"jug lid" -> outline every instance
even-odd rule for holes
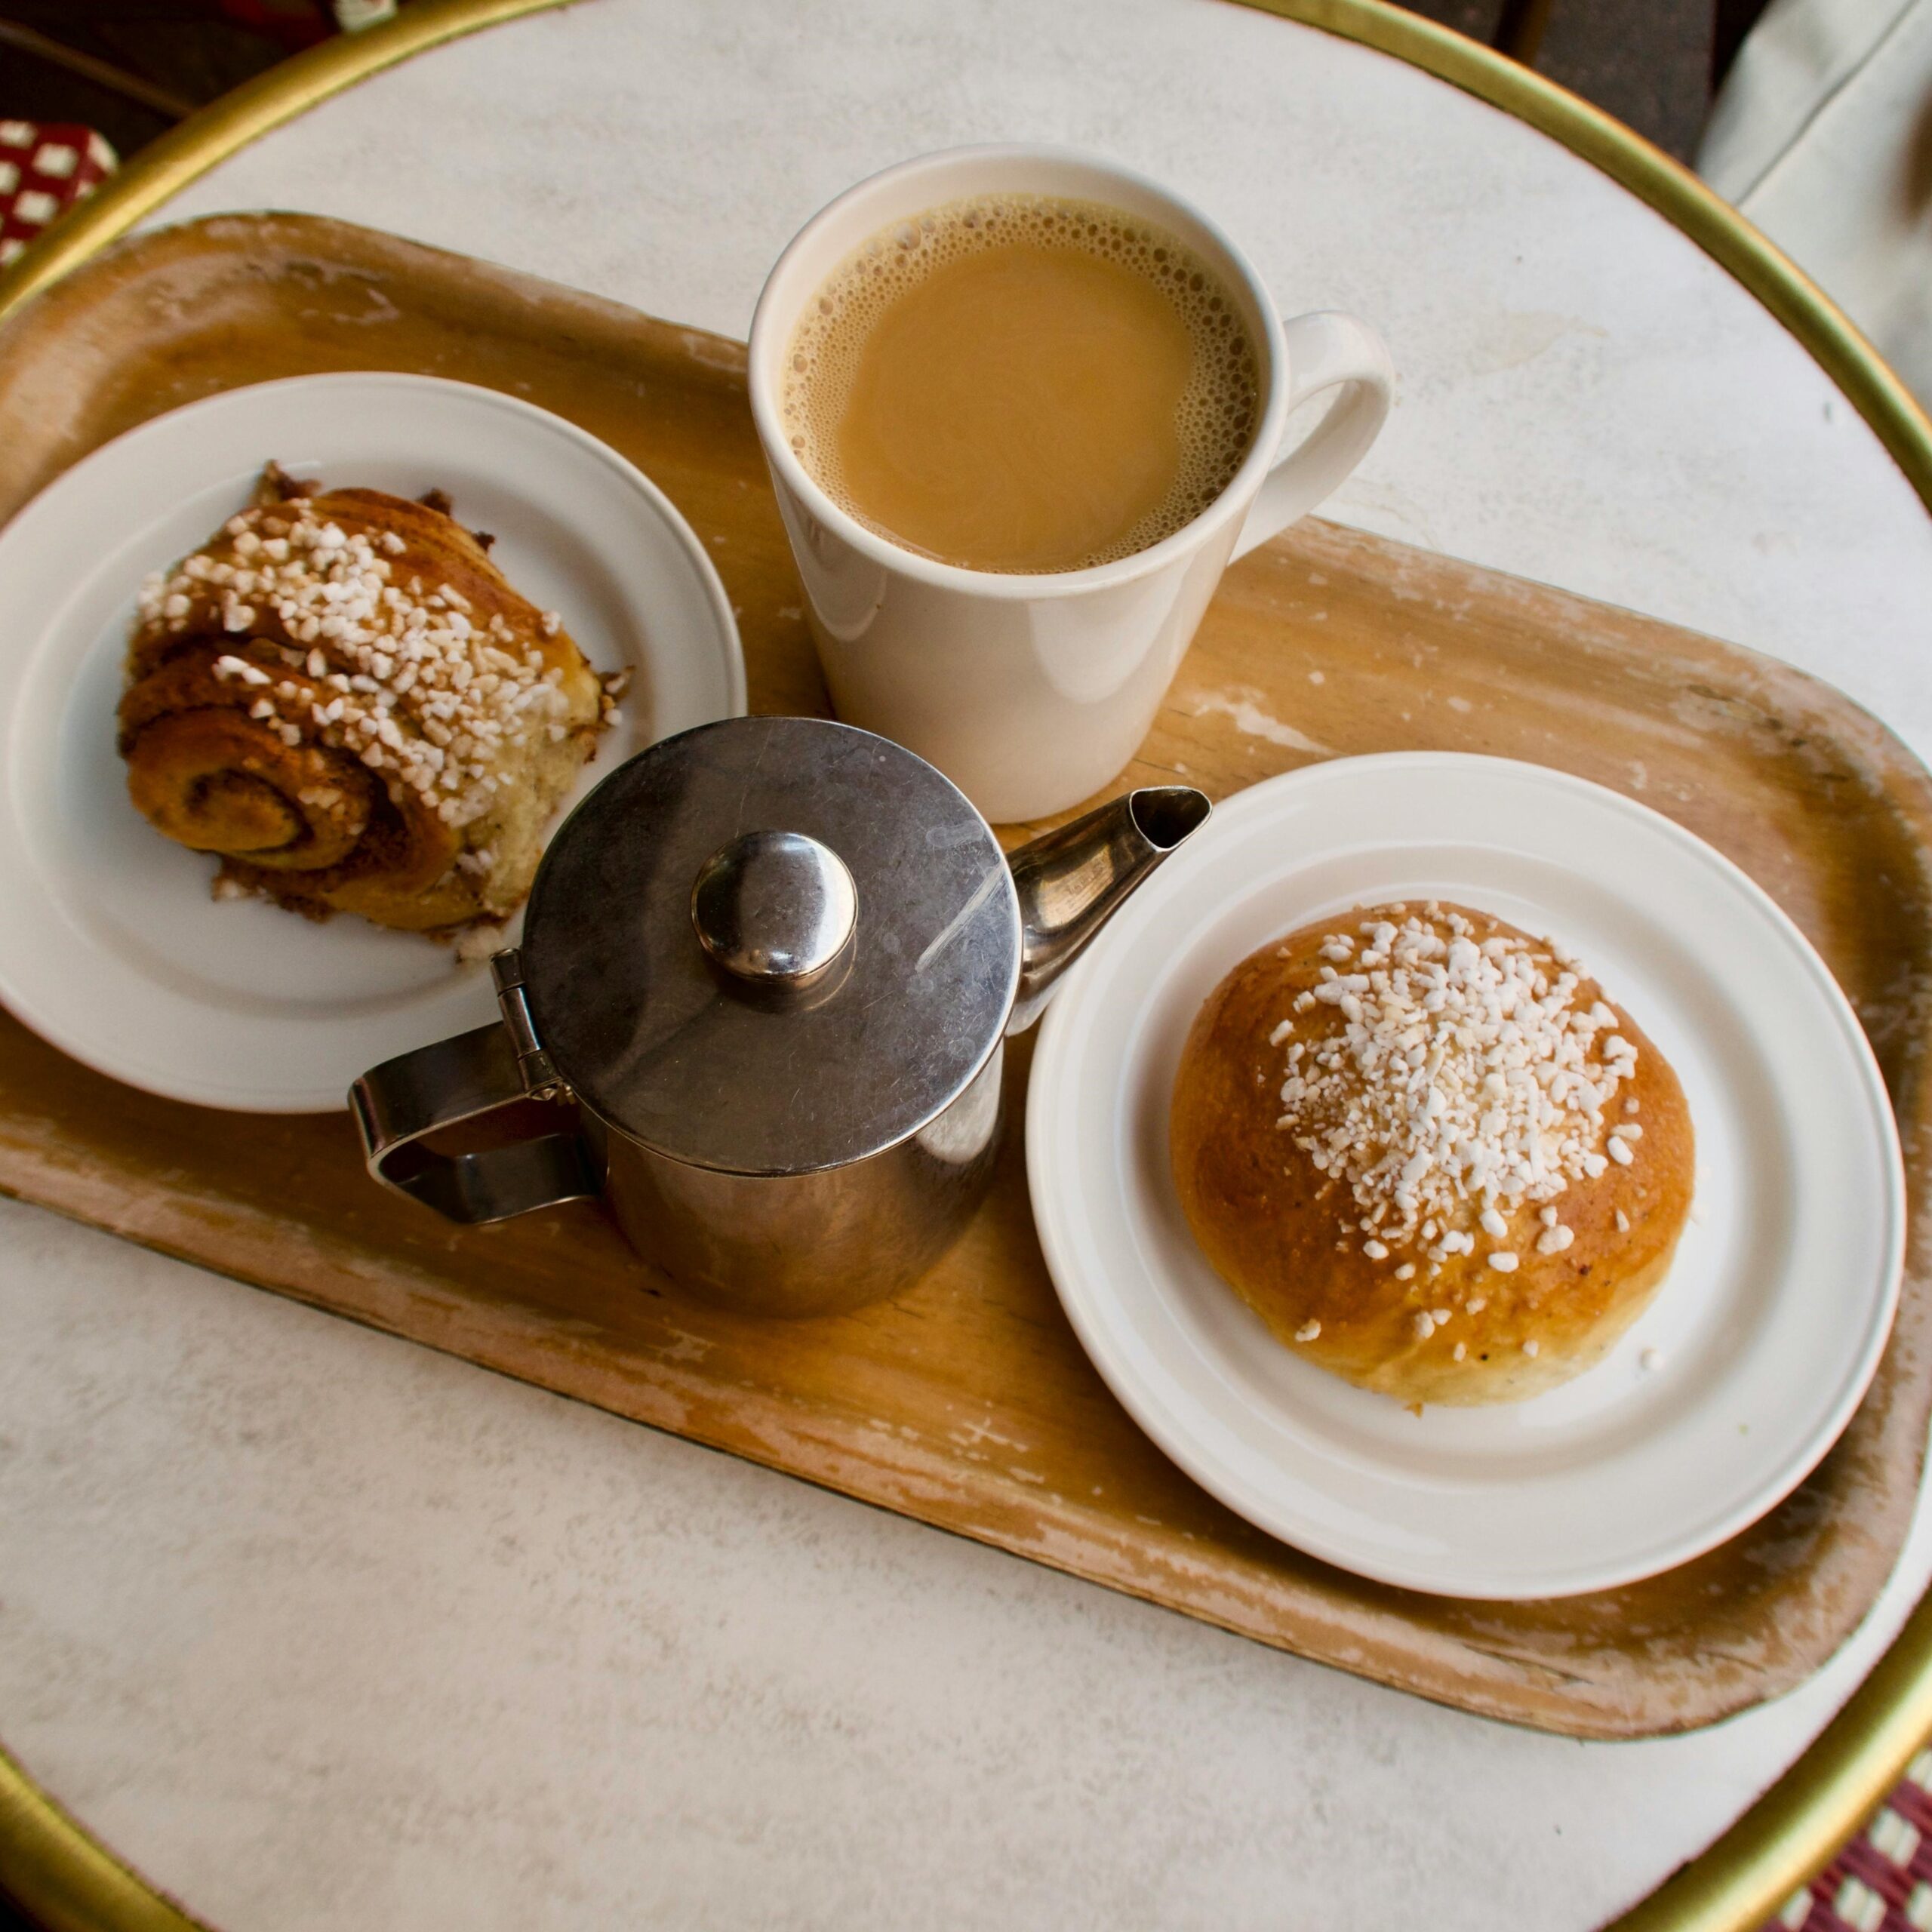
[[[1017,986],[1021,946],[1018,901],[1004,854],[983,817],[952,783],[917,755],[872,734],[820,718],[758,716],[718,721],[660,742],[613,771],[557,831],[539,870],[527,912],[521,959],[534,1027],[561,1078],[604,1121],[663,1155],[706,1168],[764,1175],[814,1172],[875,1153],[919,1130],[965,1088],[1001,1041]]]

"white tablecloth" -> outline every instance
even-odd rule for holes
[[[14,1207],[0,1207],[0,1738],[108,1842],[224,1927],[749,1926],[1531,1927],[1581,1932],[1638,1897],[1718,1832],[1814,1734],[1888,1639],[1932,1570],[1926,1519],[1880,1610],[1839,1661],[1783,1703],[1687,1739],[1605,1747],[1518,1732],[1425,1706]],[[597,0],[428,54],[273,134],[185,193],[170,214],[275,205],[328,212],[534,270],[684,321],[742,334],[765,265],[807,213],[865,171],[910,152],[970,138],[1054,138],[1107,152],[1170,180],[1241,237],[1287,309],[1345,305],[1385,328],[1403,377],[1392,429],[1331,511],[1360,525],[1737,638],[1835,678],[1921,746],[1932,749],[1932,523],[1861,421],[1789,338],[1688,242],[1562,149],[1485,106],[1362,48],[1216,1]]]

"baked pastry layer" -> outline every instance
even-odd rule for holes
[[[251,508],[229,519],[205,546],[143,586],[119,710],[119,741],[134,804],[168,838],[222,857],[218,892],[258,892],[315,917],[346,910],[392,928],[443,932],[508,917],[529,892],[548,821],[592,751],[608,705],[604,688],[555,614],[541,612],[510,587],[479,538],[455,521],[439,492],[414,503],[377,491],[292,485],[270,463]]]
[[[1184,1048],[1170,1116],[1172,1167],[1184,1211],[1208,1259],[1286,1346],[1346,1380],[1413,1404],[1473,1404],[1523,1399],[1565,1381],[1600,1361],[1663,1281],[1690,1208],[1696,1176],[1693,1128],[1681,1084],[1662,1054],[1577,964],[1502,921],[1465,907],[1371,907],[1306,927],[1249,956],[1221,983],[1198,1015]]]

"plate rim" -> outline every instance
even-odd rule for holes
[[[158,438],[185,417],[251,407],[272,408],[275,397],[329,389],[429,392],[458,408],[503,412],[531,430],[558,438],[592,460],[617,488],[639,499],[657,517],[689,564],[717,627],[728,705],[722,716],[744,715],[749,702],[745,659],[735,611],[715,564],[688,521],[660,486],[621,452],[572,420],[523,397],[457,378],[392,370],[339,370],[300,373],[217,390],[149,417],[90,451],[45,484],[0,527],[0,571],[16,546],[38,540],[42,524],[69,513],[76,497],[83,506],[95,477],[129,459],[146,439]],[[346,1097],[318,1100],[316,1091],[255,1084],[245,1088],[133,1072],[24,992],[11,966],[11,950],[0,934],[0,1006],[38,1037],[95,1072],[156,1097],[226,1111],[277,1117],[343,1111]],[[45,612],[37,625],[23,627],[16,646],[0,648],[8,660],[24,664],[37,651],[65,606]],[[17,844],[23,836],[12,811],[11,787],[0,785],[0,835]]]
[[[1750,1495],[1702,1534],[1685,1535],[1639,1565],[1607,1566],[1540,1587],[1443,1577],[1338,1543],[1310,1521],[1285,1534],[1281,1518],[1199,1443],[1128,1360],[1102,1318],[1114,1297],[1109,1287],[1086,1292],[1094,1269],[1081,1269],[1074,1258],[1069,1188],[1055,1185],[1064,1160],[1045,1121],[1066,1084],[1075,1016],[1110,951],[1133,942],[1130,928],[1115,921],[1077,964],[1045,1016],[1030,1078],[1026,1112],[1026,1168],[1034,1223],[1057,1300],[1089,1360],[1136,1425],[1183,1473],[1254,1527],[1298,1552],[1371,1581],[1431,1595],[1498,1602],[1550,1600],[1615,1589],[1666,1573],[1726,1543],[1760,1520],[1800,1484],[1836,1442],[1863,1401],[1890,1340],[1902,1288],[1909,1209],[1898,1121],[1869,1042],[1844,992],[1802,931],[1751,875],[1718,848],[1657,808],[1563,768],[1484,753],[1413,749],[1324,758],[1259,781],[1220,801],[1202,837],[1232,836],[1244,822],[1270,811],[1283,792],[1324,783],[1338,773],[1491,772],[1552,786],[1651,826],[1724,881],[1772,924],[1829,1009],[1863,1103],[1876,1121],[1884,1158],[1874,1183],[1883,1211],[1882,1279],[1872,1301],[1865,1338],[1836,1400],[1797,1447],[1780,1460]],[[1190,843],[1174,862],[1199,865],[1214,847]]]

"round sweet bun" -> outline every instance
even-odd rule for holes
[[[1250,955],[1221,982],[1198,1015],[1184,1048],[1170,1116],[1172,1170],[1187,1220],[1211,1263],[1286,1346],[1345,1380],[1411,1404],[1472,1405],[1522,1400],[1572,1378],[1602,1358],[1664,1280],[1691,1202],[1696,1168],[1692,1122],[1679,1081],[1663,1057],[1582,968],[1550,946],[1478,910],[1434,903],[1363,908],[1307,926]]]

